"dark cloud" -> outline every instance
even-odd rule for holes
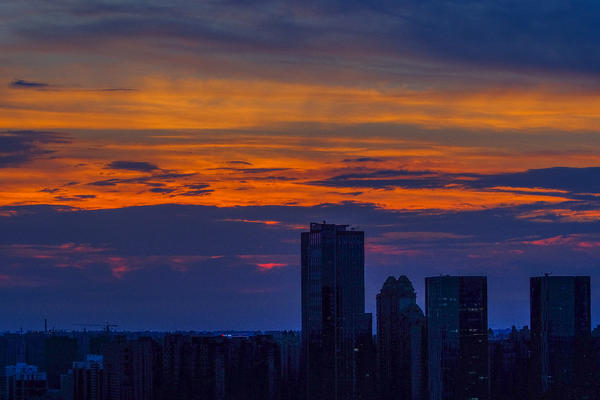
[[[554,168],[536,169],[513,173],[493,174],[488,175],[480,174],[450,174],[431,171],[413,171],[384,169],[338,175],[324,180],[309,182],[309,184],[332,187],[359,188],[371,188],[378,189],[395,187],[412,188],[441,188],[450,185],[458,185],[465,188],[486,190],[498,187],[505,187],[516,192],[521,188],[531,190],[535,188],[558,191],[548,194],[555,195],[560,191],[565,191],[584,199],[589,197],[581,197],[580,194],[600,193],[600,167],[579,168],[555,167]],[[541,191],[537,194],[546,194]]]
[[[281,171],[290,170],[290,168],[243,168],[223,167],[217,168],[211,168],[208,170],[219,170],[237,172],[245,174],[257,174],[274,172]]]
[[[180,195],[185,196],[205,196],[210,194],[215,191],[211,189],[204,189],[200,190],[192,190],[181,193],[180,194]]]
[[[477,187],[510,186],[532,188],[556,189],[576,193],[600,193],[600,167],[578,168],[556,167],[544,169],[534,169],[523,172],[478,176],[477,180],[469,185]]]
[[[183,178],[191,177],[196,175],[196,173],[189,173],[167,172],[162,172],[164,173],[160,173],[154,174],[153,173],[152,178],[170,181],[173,180]]]
[[[51,194],[59,191],[62,189],[56,188],[46,188],[39,190],[39,192],[49,193]]]
[[[358,157],[360,158],[356,158],[344,159],[343,162],[350,162],[350,163],[354,162],[358,163],[367,162],[382,162],[383,160],[384,159],[369,157]]]
[[[165,172],[154,173],[150,175],[128,178],[112,178],[88,183],[88,185],[99,186],[115,186],[119,184],[140,184],[152,187],[160,187],[165,185],[159,181],[169,182],[173,182],[179,179],[187,178],[196,175],[195,173],[180,173],[167,171]]]
[[[246,161],[234,160],[233,161],[229,161],[226,163],[231,164],[249,165],[248,166],[252,165],[252,163]]]
[[[74,195],[72,196],[55,196],[54,199],[58,201],[66,201],[64,202],[73,201],[83,201],[83,200],[96,198],[96,195]]]
[[[324,180],[308,182],[309,184],[332,187],[344,188],[368,188],[381,189],[393,187],[416,188],[437,188],[446,186],[452,182],[451,177],[444,174],[429,171],[397,170],[383,169],[381,170],[373,170],[357,173],[351,173],[338,175]]]
[[[413,57],[453,64],[480,66],[513,70],[584,73],[596,76],[600,73],[600,55],[595,49],[600,37],[600,29],[596,21],[600,18],[600,5],[595,2],[578,0],[538,2],[531,0],[520,1],[478,0],[451,2],[441,0],[396,2],[389,0],[365,1],[361,0],[306,2],[291,0],[276,2],[271,0],[259,2],[260,6],[251,7],[248,3],[235,1],[200,3],[182,1],[168,7],[161,3],[136,1],[126,4],[102,4],[85,6],[54,2],[53,14],[62,14],[64,18],[53,21],[41,19],[13,27],[17,34],[33,42],[88,47],[115,39],[146,39],[150,42],[162,43],[171,41],[181,47],[213,49],[234,54],[245,52],[274,54],[296,59],[299,54],[316,61],[330,53],[352,60],[353,55]]]
[[[208,188],[211,185],[205,184],[192,184],[190,185],[185,185],[186,188],[196,190]]]
[[[51,89],[54,91],[60,91],[64,90],[75,91],[84,91],[107,92],[124,92],[137,91],[137,89],[116,87],[114,88],[103,88],[81,89],[79,85],[69,86],[61,86],[53,85],[48,83],[33,81],[28,81],[20,79],[18,80],[14,80],[10,83],[10,87],[17,89]]]
[[[114,179],[109,179],[98,181],[96,181],[88,183],[88,185],[99,186],[115,186],[119,183],[127,183],[127,179],[123,179],[113,178]]]
[[[20,80],[15,80],[10,83],[11,88],[24,89],[37,89],[48,88],[50,85],[46,83],[41,82],[29,81],[18,79]]]
[[[156,165],[148,162],[126,161],[113,161],[106,165],[106,168],[110,169],[121,170],[128,170],[142,172],[150,172],[160,169]]]
[[[54,132],[32,131],[0,131],[0,168],[14,167],[24,164],[37,158],[47,156],[55,151],[45,148],[45,145],[54,144],[68,143],[69,139],[66,135]]]
[[[157,188],[159,187],[150,189],[150,192],[157,193],[165,193],[163,194],[170,193],[171,193],[176,190],[175,189],[163,188]]]
[[[269,175],[271,176],[267,176],[261,177],[255,176],[248,178],[244,178],[248,181],[293,181],[297,180],[297,178],[284,176],[279,176]]]

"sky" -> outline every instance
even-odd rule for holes
[[[56,329],[77,329],[76,324],[114,322],[123,330],[300,329],[300,234],[312,222],[348,224],[366,232],[366,308],[374,313],[376,294],[388,275],[408,275],[416,288],[419,305],[424,306],[424,277],[445,274],[488,276],[489,326],[499,328],[529,324],[529,277],[544,274],[592,276],[592,325],[600,324],[600,131],[600,25],[600,3],[593,1],[468,0],[372,1],[363,0],[281,1],[144,1],[5,0],[0,3],[0,250],[1,330],[42,329],[44,317]]]

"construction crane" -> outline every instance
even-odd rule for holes
[[[108,322],[104,323],[85,323],[73,324],[76,326],[81,326],[88,327],[86,326],[93,327],[102,327],[104,328],[106,333],[110,333],[111,332],[111,328],[115,328],[119,325]]]

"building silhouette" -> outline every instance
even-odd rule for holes
[[[490,334],[488,339],[489,347],[491,400],[512,400],[522,398],[526,398],[529,392],[530,354],[530,332],[527,326],[522,327],[519,331],[514,325],[510,330],[505,329],[503,335],[498,331]]]
[[[104,378],[103,357],[100,355],[87,354],[85,361],[73,362],[73,367],[70,373],[72,376],[72,400],[103,400],[103,388]]]
[[[487,277],[471,276],[441,276],[426,278],[426,300],[428,363],[428,392],[431,400],[485,400],[489,398],[488,333],[487,310]]]
[[[299,384],[299,372],[298,368],[300,364],[300,353],[301,343],[300,336],[297,332],[291,331],[285,331],[281,332],[270,332],[274,341],[278,344],[280,357],[280,364],[281,400],[293,400],[298,398]]]
[[[530,278],[530,306],[532,354],[532,390],[534,395],[551,392],[553,397],[567,396],[578,390],[585,390],[594,368],[594,361],[590,352],[591,334],[590,278],[586,276],[547,276]]]
[[[346,225],[311,223],[309,232],[301,233],[301,278],[302,326],[302,361],[305,395],[307,399],[339,399],[350,400],[364,398],[372,394],[372,388],[368,387],[373,372],[369,370],[373,361],[368,355],[372,338],[371,314],[365,314],[364,269],[364,232],[348,230]]]
[[[0,400],[25,400],[37,398],[41,398],[47,391],[48,387],[46,373],[39,371],[37,366],[32,365],[28,365],[24,363],[17,363],[16,365],[6,366],[0,373]]]
[[[77,360],[78,351],[77,344],[77,340],[71,337],[64,335],[51,335],[45,338],[45,350],[43,354],[43,359],[45,359],[45,370],[47,374],[49,389],[60,389],[60,376],[68,371],[72,367],[72,363]],[[28,354],[30,360],[31,358]]]
[[[416,303],[416,295],[412,284],[406,276],[402,275],[397,279],[393,277],[388,277],[377,297],[377,392],[380,400],[388,400],[401,398],[408,400],[425,400],[426,348],[426,322],[422,310]]]

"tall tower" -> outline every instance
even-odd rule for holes
[[[484,400],[489,399],[487,294],[487,282],[486,277],[441,276],[426,278],[426,297],[428,361],[428,387],[430,400],[460,400],[473,399]]]
[[[302,330],[302,366],[306,399],[317,399],[348,400],[364,398],[363,394],[365,376],[370,374],[365,369],[366,344],[371,337],[371,315],[364,313],[365,302],[364,289],[364,232],[360,231],[347,230],[347,225],[311,223],[309,232],[302,232],[301,238]]]
[[[533,372],[533,390],[535,394],[552,390],[556,391],[583,385],[589,376],[588,349],[591,331],[590,277],[586,276],[547,276],[530,278],[530,307]]]
[[[388,277],[377,297],[377,339],[378,393],[381,400],[403,399],[410,400],[425,400],[425,394],[425,327],[425,318],[421,309],[416,303],[416,294],[410,280],[404,275],[398,278]]]

